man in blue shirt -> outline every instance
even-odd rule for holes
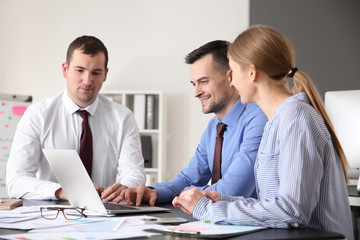
[[[149,202],[151,206],[157,203],[170,202],[187,187],[196,187],[200,190],[208,189],[229,195],[256,197],[255,188],[254,165],[259,145],[267,118],[256,104],[245,105],[241,103],[238,93],[235,88],[230,86],[232,79],[232,73],[229,68],[227,54],[229,42],[217,40],[206,44],[188,54],[185,59],[187,64],[191,64],[191,84],[195,87],[194,96],[200,100],[203,113],[215,113],[202,136],[199,144],[187,167],[180,172],[174,179],[169,182],[159,183],[152,187],[147,187],[143,185],[127,189],[119,193],[110,188],[117,186],[111,186],[101,194],[104,201],[114,201],[119,202],[123,200],[140,205],[141,202]],[[216,126],[219,122],[227,124],[223,139],[221,170],[221,179],[214,184],[207,185],[212,176],[216,135]]]

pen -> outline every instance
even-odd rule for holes
[[[185,230],[175,229],[165,229],[164,231],[172,233],[184,234],[195,235],[199,235],[202,234],[198,231]]]

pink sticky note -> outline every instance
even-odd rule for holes
[[[23,115],[25,111],[27,108],[27,106],[14,106],[13,108],[12,106],[12,111],[14,115]]]

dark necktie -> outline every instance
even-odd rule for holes
[[[211,184],[215,184],[220,178],[221,180],[221,157],[223,138],[223,134],[226,129],[226,127],[227,125],[223,123],[219,123],[217,126],[217,133],[215,147],[214,158],[212,174],[212,179]]]
[[[85,110],[80,110],[76,112],[83,118],[82,127],[82,132],[80,140],[80,157],[90,177],[91,177],[92,167],[92,159],[93,155],[92,142],[92,135],[90,127],[88,121],[88,112]]]

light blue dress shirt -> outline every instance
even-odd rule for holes
[[[156,184],[154,187],[158,192],[157,203],[166,202],[171,202],[185,187],[196,186],[201,190],[208,189],[231,195],[256,196],[255,190],[254,169],[254,165],[258,149],[265,124],[267,120],[266,116],[256,104],[243,105],[239,99],[230,111],[224,118],[222,122],[227,124],[223,142],[221,171],[222,177],[217,183],[210,186],[207,185],[211,177],[213,164],[216,134],[216,126],[221,120],[217,117],[212,118],[202,136],[199,144],[194,155],[191,159],[187,167],[183,170],[172,180],[168,182]]]
[[[344,234],[348,240],[353,239],[352,221],[345,180],[339,157],[334,149],[331,137],[322,119],[311,105],[305,93],[300,93],[291,97],[281,104],[275,112],[273,120],[268,122],[265,127],[255,166],[256,188],[259,199],[222,195],[222,201],[214,203],[209,199],[204,197],[197,203],[193,212],[193,217],[202,220],[208,220],[214,223],[222,223],[242,225],[257,225],[276,228],[299,227],[305,226]]]

